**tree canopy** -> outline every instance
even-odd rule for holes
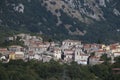
[[[26,62],[25,62],[21,60],[13,60],[15,61],[11,61],[8,63],[0,63],[0,80],[115,80],[119,80],[120,78],[119,76],[112,73],[112,68],[114,68],[116,64],[111,64],[113,65],[109,64],[110,65],[106,64],[101,64],[92,66],[82,65],[78,65],[77,63],[73,62],[70,64],[60,64],[60,63],[53,60],[49,61],[51,62],[45,62],[47,63],[40,62],[33,60]],[[117,76],[117,79],[116,78]]]

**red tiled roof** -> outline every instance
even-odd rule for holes
[[[117,48],[117,46],[110,46],[111,51],[112,50]]]
[[[90,56],[87,54],[80,54],[80,56]]]
[[[60,51],[62,49],[56,48],[55,47],[54,51]]]
[[[11,52],[8,54],[15,54],[15,52]]]
[[[106,51],[103,50],[99,50],[96,52],[100,52],[101,53]]]
[[[67,54],[65,55],[69,54],[73,54],[74,51],[69,49],[65,49],[64,54]]]
[[[33,54],[33,51],[29,51],[30,54]]]
[[[99,59],[101,57],[91,56],[93,57],[89,57],[92,59]]]
[[[8,51],[7,48],[0,48],[0,52],[3,52]]]
[[[112,70],[120,70],[120,68],[112,68]]]
[[[90,46],[86,45],[85,44],[84,48],[92,48]]]
[[[119,53],[120,55],[120,52],[113,52],[115,53]]]

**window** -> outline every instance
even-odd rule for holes
[[[77,51],[77,56],[79,54]]]

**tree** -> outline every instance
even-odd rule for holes
[[[8,74],[5,72],[7,72],[4,67],[0,67],[0,80],[10,80],[8,78]]]
[[[0,53],[0,57],[2,57],[2,53]]]
[[[90,55],[91,57],[94,56],[95,56],[95,52],[92,52]]]
[[[104,63],[107,63],[112,59],[106,55],[108,54],[103,54],[100,58],[100,60],[104,61]]]
[[[17,36],[16,41],[20,41],[21,37]]]
[[[116,63],[120,63],[120,56],[116,57],[114,58],[116,59],[114,59]]]

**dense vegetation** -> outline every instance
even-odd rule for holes
[[[73,62],[70,64],[61,64],[58,62],[52,60],[49,62],[45,62],[47,63],[40,62],[33,60],[26,62],[21,61],[23,60],[11,61],[8,63],[0,63],[0,80],[120,80],[120,76],[117,74],[113,74],[112,69],[113,68],[119,68],[120,66],[120,57],[119,57],[117,58],[116,59],[116,63],[112,64],[108,63],[104,63],[99,65],[90,66],[90,65],[87,66],[79,65],[74,62]]]
[[[102,42],[115,42],[120,41],[120,34],[119,30],[117,33],[117,29],[119,29],[120,21],[120,16],[117,16],[113,14],[113,9],[115,8],[119,10],[120,10],[119,5],[120,1],[118,0],[114,0],[110,2],[112,3],[107,4],[107,7],[105,8],[101,7],[102,11],[103,9],[104,16],[106,20],[98,21],[94,21],[94,23],[90,24],[89,25],[81,22],[80,21],[69,16],[61,10],[62,15],[60,17],[62,24],[58,26],[56,24],[58,21],[56,16],[54,15],[44,7],[41,5],[42,1],[43,0],[31,0],[31,2],[28,1],[30,0],[1,0],[0,3],[0,40],[3,39],[4,36],[12,35],[17,33],[24,32],[41,33],[49,36],[53,38],[58,40],[70,38],[73,39],[79,39],[83,40],[87,42],[97,42],[98,40],[98,39]],[[65,27],[65,24],[68,24],[74,26],[69,29],[74,32],[76,29],[77,28],[81,31],[86,30],[87,32],[84,36],[70,35],[68,31]],[[23,13],[20,13],[14,10],[15,9],[13,8],[19,4],[23,4],[25,8]],[[114,4],[117,4],[114,6],[110,6]],[[15,6],[13,6],[14,4]],[[81,1],[82,3],[82,0]]]

